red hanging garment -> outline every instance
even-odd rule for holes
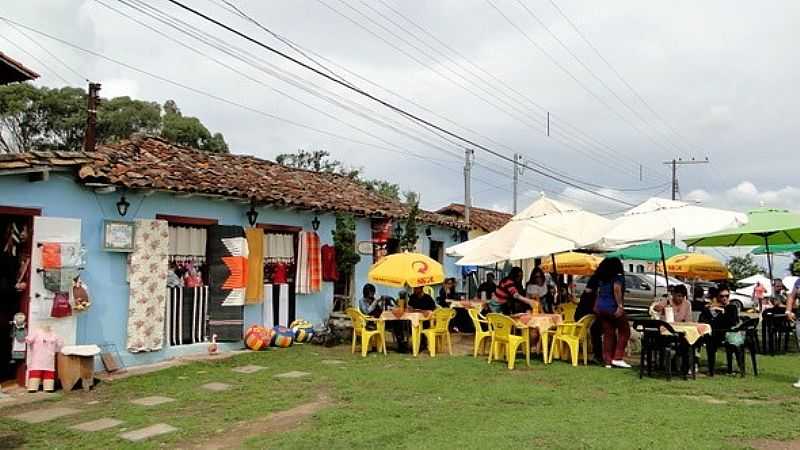
[[[339,276],[336,264],[336,254],[335,247],[330,245],[325,245],[321,247],[322,273],[322,277],[323,281],[330,282],[338,281]]]

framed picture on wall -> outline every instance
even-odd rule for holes
[[[106,220],[103,226],[103,250],[115,252],[132,252],[134,249],[134,222]]]

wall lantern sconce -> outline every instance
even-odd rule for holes
[[[258,219],[258,215],[259,215],[255,208],[255,205],[251,203],[250,208],[246,213],[247,218],[250,226],[253,227],[256,225]]]
[[[395,228],[394,229],[393,233],[395,238],[398,239],[400,239],[402,237],[403,233],[403,229],[399,221],[398,221]]]
[[[315,216],[311,223],[312,227],[313,230],[316,231],[319,229],[320,225],[320,221],[317,215],[315,215]]]
[[[118,212],[120,216],[124,217],[127,213],[130,206],[130,204],[126,199],[126,198],[123,194],[120,199],[116,204],[116,207]]]
[[[426,226],[425,233],[426,237],[430,238],[432,234],[432,230],[430,226],[428,226],[427,228]]]

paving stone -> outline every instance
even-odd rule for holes
[[[338,365],[345,364],[345,361],[339,360],[323,360],[321,361],[323,364],[334,365]]]
[[[257,372],[261,370],[266,369],[266,367],[255,365],[245,365],[247,366],[242,366],[231,369],[235,372],[246,374],[251,374]]]
[[[217,382],[213,382],[200,386],[203,388],[212,391],[223,391],[228,389],[232,386],[229,384]]]
[[[152,396],[148,397],[145,397],[133,400],[130,402],[142,406],[155,406],[166,403],[175,401],[173,399],[168,397],[158,396]]]
[[[276,378],[287,379],[294,379],[306,377],[311,375],[312,374],[308,372],[294,371],[284,373],[273,376]]]
[[[83,423],[70,427],[70,428],[78,431],[89,432],[95,432],[104,430],[115,427],[123,423],[123,421],[110,418],[103,418]]]
[[[71,408],[59,407],[53,407],[55,408],[40,409],[13,416],[11,418],[32,424],[45,422],[80,412],[80,410]]]
[[[148,427],[123,433],[118,436],[124,439],[134,442],[141,441],[150,438],[177,431],[177,428],[176,428],[164,423],[160,423]]]

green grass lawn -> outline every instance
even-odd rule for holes
[[[400,354],[360,356],[350,356],[349,347],[326,348],[306,345],[283,350],[243,354],[227,360],[194,363],[100,385],[93,392],[68,394],[51,402],[34,404],[0,412],[3,416],[52,405],[79,407],[84,413],[39,425],[27,425],[4,417],[0,419],[0,446],[18,445],[27,448],[126,448],[201,447],[209,441],[225,442],[227,447],[264,448],[673,448],[748,448],[751,439],[794,439],[800,434],[793,420],[800,411],[799,392],[790,386],[800,374],[798,355],[759,358],[762,376],[741,378],[724,375],[692,381],[639,378],[635,370],[607,369],[595,366],[575,368],[559,361],[547,367],[537,361],[528,369],[523,362],[512,372],[503,365],[469,357],[414,358]],[[161,422],[180,428],[179,432],[135,444],[118,439],[119,428],[93,434],[68,431],[68,426],[102,417],[122,419],[129,430]],[[323,394],[331,403],[296,426],[265,434],[265,416],[317,400]],[[176,398],[175,402],[149,408],[132,405],[128,400],[146,395],[161,395]],[[312,372],[311,378],[298,380],[277,380],[273,375],[293,370]],[[198,387],[213,380],[235,385],[229,391],[211,393]],[[254,363],[268,368],[254,374],[232,373],[231,367]],[[333,365],[322,363],[327,359],[341,359],[347,364]]]

